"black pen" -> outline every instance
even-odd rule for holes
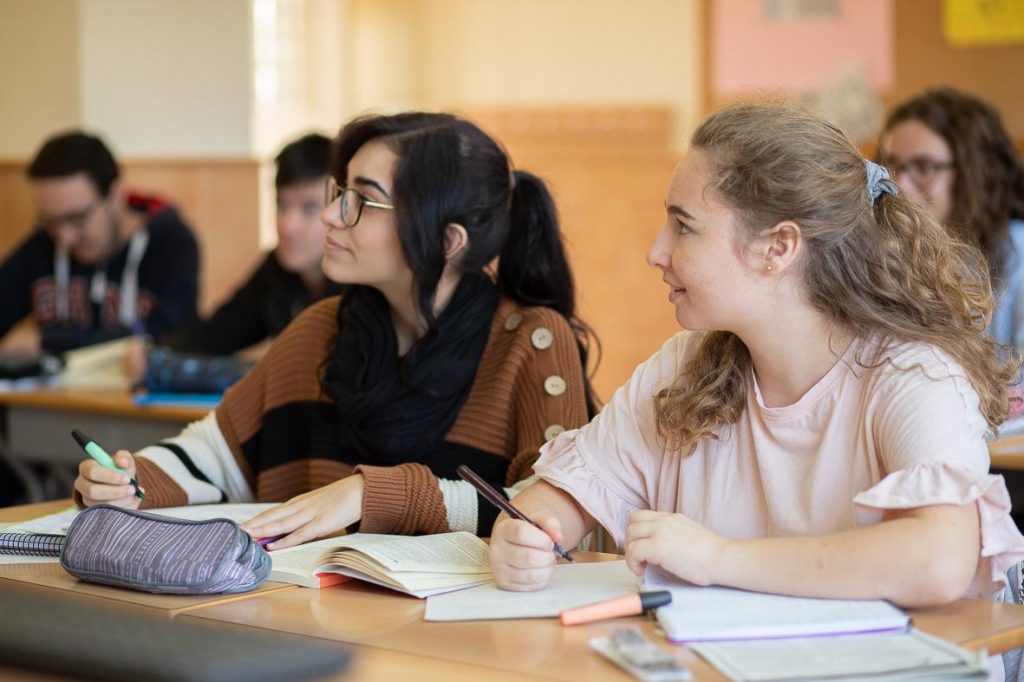
[[[459,465],[455,471],[458,475],[473,486],[482,496],[511,517],[516,519],[525,521],[543,531],[542,528],[509,503],[502,495],[483,479],[465,465]],[[557,555],[570,562],[574,562],[568,551],[555,541],[553,550]]]

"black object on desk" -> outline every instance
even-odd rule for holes
[[[29,354],[5,351],[0,351],[0,379],[13,380],[34,377],[43,378],[54,375],[62,369],[63,364],[58,357],[48,354]]]
[[[0,582],[0,665],[69,675],[76,678],[130,682],[141,680],[215,682],[264,682],[325,677],[346,667],[351,656],[345,647],[327,641],[238,626],[168,618],[162,615],[149,615],[123,608],[113,608],[94,598],[88,600],[63,592],[60,596],[35,587],[4,585]]]

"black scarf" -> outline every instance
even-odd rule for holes
[[[337,406],[340,418],[338,428],[341,449],[356,455],[361,463],[387,465],[419,461],[439,445],[453,425],[471,389],[486,343],[499,296],[490,278],[482,274],[464,275],[447,305],[435,322],[436,333],[419,341],[404,358],[398,358],[398,347],[388,302],[378,290],[367,286],[353,286],[338,309],[339,331],[332,350],[322,388]]]

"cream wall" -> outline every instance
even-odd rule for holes
[[[427,5],[434,0],[351,0],[343,28],[348,55],[345,90],[352,113],[368,111],[390,111],[426,107],[424,83],[427,68],[425,55],[428,50],[424,22]]]
[[[247,157],[251,151],[251,0],[130,0],[3,0],[0,4],[0,157],[19,158],[30,156],[49,133],[71,127],[81,127],[101,133],[121,157]]]
[[[3,0],[0,4],[0,158],[16,158],[31,155],[42,138],[52,131],[77,125],[80,117],[79,107],[77,5],[76,0]]]
[[[247,156],[251,149],[251,0],[83,0],[79,1],[81,109],[81,122],[111,139],[122,156],[207,157]]]
[[[514,3],[471,0],[352,0],[349,19],[351,100],[355,110],[410,107],[453,108],[578,105],[663,105],[674,111],[677,146],[681,148],[687,132],[700,115],[702,84],[701,2],[697,0],[639,0],[627,3],[586,0],[519,0]]]

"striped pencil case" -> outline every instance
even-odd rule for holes
[[[267,552],[233,521],[224,519],[198,521],[177,519],[106,505],[97,505],[83,510],[70,525],[60,558],[62,568],[82,580],[155,593],[180,594],[235,593],[252,590],[261,584],[271,572],[271,560]]]

